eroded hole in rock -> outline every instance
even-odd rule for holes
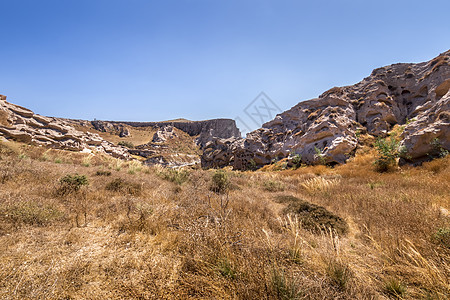
[[[435,93],[436,91],[436,96],[439,100],[441,98],[446,94],[447,94],[450,88],[450,79],[448,79],[442,83],[437,87]]]
[[[388,89],[391,91],[393,91],[397,89],[397,87],[390,85],[389,84]]]
[[[387,94],[385,93],[381,93],[377,95],[377,99],[380,100],[386,100],[387,96]]]
[[[410,91],[408,90],[403,90],[401,93],[401,95],[406,95],[410,94]]]

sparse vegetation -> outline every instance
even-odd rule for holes
[[[378,153],[377,157],[374,163],[376,170],[380,172],[384,172],[388,171],[390,167],[397,165],[397,159],[401,157],[404,153],[405,149],[401,147],[395,135],[390,137],[386,139],[384,138],[380,138],[375,142],[374,146]]]
[[[70,174],[63,177],[59,180],[60,186],[57,193],[63,196],[77,192],[81,189],[81,187],[89,184],[89,182],[86,175],[80,175],[76,174],[70,175]]]
[[[119,163],[107,157],[93,156],[89,168],[81,165],[84,154],[52,151],[46,153],[50,159],[42,160],[45,148],[13,146],[7,142],[0,144],[0,298],[11,299],[157,299],[190,298],[213,299],[365,299],[389,298],[420,299],[446,299],[450,292],[448,283],[449,233],[448,225],[450,156],[439,158],[420,167],[401,167],[390,172],[380,173],[373,169],[374,153],[359,153],[348,164],[332,168],[321,165],[276,171],[247,171],[151,168],[148,172],[129,174],[129,162],[121,162],[119,171],[113,168]],[[56,164],[53,157],[64,157],[65,164]],[[226,192],[211,192],[213,185]],[[28,157],[24,160],[18,157],[19,151]]]
[[[230,188],[230,181],[229,177],[225,171],[221,170],[216,170],[213,176],[212,177],[212,181],[211,190],[216,193],[220,194],[224,194],[228,192]]]
[[[119,141],[118,144],[120,146],[126,147],[127,148],[134,149],[135,147],[133,143],[128,141]]]

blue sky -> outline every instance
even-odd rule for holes
[[[450,48],[450,23],[448,19],[450,1],[362,1],[218,0],[120,0],[31,0],[0,0],[1,21],[0,32],[0,94],[7,95],[9,101],[29,108],[40,114],[68,118],[149,121],[165,120],[183,117],[194,120],[224,117],[233,118],[242,115],[242,111],[262,90],[284,111],[300,101],[316,97],[330,87],[352,84],[369,75],[373,68],[397,62],[417,62],[427,60]]]

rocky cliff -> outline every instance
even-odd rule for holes
[[[17,105],[6,102],[6,96],[0,95],[0,134],[8,139],[12,139],[26,143],[61,149],[77,151],[94,151],[106,153],[118,158],[126,159],[130,158],[127,149],[123,147],[117,146],[103,139],[97,134],[77,130],[69,123],[61,119],[49,117],[45,117],[34,113],[32,111]]]
[[[274,159],[284,158],[294,154],[300,155],[304,163],[313,164],[321,160],[330,164],[343,163],[352,155],[358,146],[358,134],[367,133],[375,137],[383,137],[397,124],[404,125],[401,142],[407,151],[406,155],[411,162],[424,160],[433,150],[433,142],[438,141],[442,149],[450,149],[450,105],[449,101],[450,97],[450,50],[427,62],[419,63],[401,63],[375,69],[370,76],[355,85],[331,88],[316,99],[301,102],[289,110],[276,116],[275,119],[265,124],[259,129],[248,134],[245,139],[215,139],[206,145],[202,158],[202,166],[207,168],[231,165],[237,169],[245,169],[252,165],[261,166],[269,163]]]

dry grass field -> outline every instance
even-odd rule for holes
[[[436,160],[415,168],[406,166],[383,173],[376,172],[373,165],[374,157],[371,152],[360,153],[346,165],[334,167],[314,166],[277,171],[268,168],[254,172],[240,172],[228,170],[177,170],[143,166],[136,162],[124,162],[100,155],[96,156],[41,148],[3,141],[0,145],[0,299],[392,299],[449,299],[450,292],[450,157]]]

